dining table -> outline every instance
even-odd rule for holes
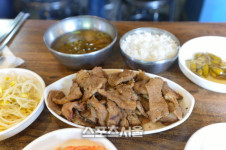
[[[200,87],[188,79],[181,71],[178,65],[178,61],[174,61],[176,62],[167,70],[157,75],[164,77],[173,81],[180,85],[194,96],[195,100],[195,106],[189,118],[184,122],[178,126],[169,130],[158,133],[148,135],[144,135],[141,137],[114,137],[108,138],[115,146],[118,150],[182,150],[193,133],[205,126],[215,123],[226,122],[226,94],[213,92]],[[35,72],[41,76],[47,86],[63,77],[78,72],[63,65],[53,56],[45,45],[43,40],[43,36],[48,27],[57,22],[57,20],[36,20],[28,19],[23,25],[8,45],[11,51],[17,56],[25,60],[25,63],[18,67],[30,70]],[[211,23],[189,22],[144,22],[116,21],[111,23],[114,24],[118,31],[118,38],[111,55],[103,63],[99,65],[105,69],[122,69],[129,68],[120,53],[119,41],[123,34],[124,34],[130,30],[141,27],[151,27],[160,28],[168,31],[175,35],[179,40],[181,45],[190,39],[202,36],[226,36],[226,23]],[[45,105],[44,109],[38,118],[29,126],[24,130],[16,135],[0,142],[0,150],[17,150],[22,149],[32,141],[45,134],[58,129],[68,128],[72,128],[72,126],[66,124],[53,116]],[[0,25],[9,23],[13,20],[7,19],[0,19]]]

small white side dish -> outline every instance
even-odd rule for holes
[[[44,100],[43,95],[38,105],[35,109],[29,116],[19,123],[12,127],[6,130],[0,132],[0,141],[5,139],[11,137],[20,132],[29,126],[31,123],[35,121],[42,111],[44,107]],[[25,69],[15,68],[11,68],[7,69],[0,69],[0,74],[3,73],[9,73],[13,72],[17,74],[24,75],[31,77],[38,81],[41,86],[42,94],[43,94],[45,88],[45,84],[42,78],[37,74],[31,71]]]
[[[225,150],[226,148],[226,141],[225,143],[226,135],[226,123],[218,123],[210,125],[209,125],[202,128],[195,132],[190,138],[187,143],[185,147],[185,150]]]
[[[186,62],[188,60],[193,59],[195,54],[199,52],[207,52],[212,53],[222,58],[223,61],[226,61],[226,37],[210,36],[203,36],[205,37],[200,37],[192,39],[183,44],[180,50],[179,51],[178,60],[179,66],[181,70],[187,78],[188,78],[193,82],[201,87],[215,92],[226,93],[226,84],[217,83],[212,81],[207,80],[201,77],[200,77],[194,73],[187,67]]]
[[[101,144],[107,148],[105,149],[112,150],[117,150],[117,149],[109,140],[104,137],[88,138],[83,138],[82,135],[83,130],[82,129],[74,128],[67,128],[65,129],[60,129],[46,134],[38,138],[26,146],[23,150],[56,150],[56,148],[60,146],[63,143],[68,140],[75,139],[87,139]]]
[[[183,96],[183,100],[180,101],[180,105],[182,109],[183,112],[183,116],[182,120],[180,120],[174,123],[169,125],[162,128],[156,129],[154,130],[144,131],[143,134],[151,134],[160,132],[168,130],[173,128],[181,124],[189,117],[192,112],[194,106],[195,100],[193,96],[187,91],[179,85],[174,82],[162,77],[152,74],[146,73],[146,75],[152,78],[155,77],[159,77],[166,81],[171,88],[179,93]],[[76,74],[72,74],[57,81],[46,87],[44,94],[45,102],[47,107],[52,114],[59,119],[64,122],[70,125],[76,127],[83,128],[85,127],[77,124],[75,124],[58,115],[52,110],[48,107],[47,96],[48,98],[48,93],[52,90],[61,90],[66,94],[70,93],[69,92],[69,90],[72,84],[72,79],[76,77]],[[107,74],[117,72],[123,71],[124,70],[118,69],[103,69]],[[107,130],[105,134],[108,134]]]

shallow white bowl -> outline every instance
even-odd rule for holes
[[[20,132],[26,128],[33,122],[35,121],[42,111],[44,107],[44,100],[43,95],[38,105],[32,113],[22,121],[16,125],[8,129],[1,132],[0,133],[0,141],[5,139],[11,137]],[[25,75],[33,78],[39,82],[41,86],[42,94],[43,94],[45,88],[45,84],[42,78],[37,74],[31,71],[24,69],[14,68],[10,68],[8,69],[0,69],[0,73],[8,73],[13,72],[17,74]]]
[[[187,60],[192,59],[193,59],[195,54],[199,52],[209,52],[221,57],[224,62],[226,59],[226,37],[210,36],[203,36],[205,37],[200,37],[192,39],[183,44],[180,50],[179,51],[178,60],[179,66],[181,70],[187,78],[188,78],[193,82],[198,85],[204,88],[215,92],[226,93],[226,84],[217,83],[212,81],[207,80],[201,77],[200,77],[194,73],[187,67],[186,62]]]
[[[193,109],[195,101],[194,97],[187,91],[179,85],[174,82],[167,79],[153,74],[147,73],[146,74],[146,75],[152,78],[155,77],[159,77],[166,81],[170,87],[179,93],[184,97],[183,100],[180,101],[180,106],[182,107],[183,115],[184,113],[182,120],[180,120],[170,125],[166,126],[162,128],[156,129],[154,130],[144,131],[143,134],[151,134],[160,132],[171,129],[183,123],[190,115]],[[72,84],[72,79],[76,77],[76,74],[72,74],[72,75],[67,76],[57,81],[46,87],[45,91],[44,92],[44,96],[46,105],[50,112],[56,117],[62,121],[70,125],[76,127],[83,128],[85,127],[71,122],[62,117],[57,114],[52,110],[48,107],[48,104],[47,99],[49,91],[54,90],[61,90],[66,94],[70,93],[69,92],[69,90]],[[118,69],[105,69],[103,70],[107,73],[111,73],[123,71],[124,70]],[[103,132],[104,134],[108,134],[108,132]]]
[[[187,143],[184,150],[225,150],[226,148],[226,141],[225,143],[226,135],[226,123],[215,123],[217,124],[212,124],[204,127],[195,132],[190,138]]]
[[[107,139],[102,136],[95,138],[83,138],[82,135],[83,130],[82,129],[74,128],[66,128],[64,129],[60,129],[46,134],[38,138],[25,147],[23,150],[54,150],[58,147],[63,143],[68,140],[75,139],[87,139],[101,144],[107,148],[109,150],[117,150],[117,148]]]

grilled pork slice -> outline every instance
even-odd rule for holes
[[[141,96],[139,96],[139,100],[143,107],[145,111],[145,112],[149,111],[149,100],[145,98],[144,98]]]
[[[178,121],[178,117],[174,114],[175,108],[173,103],[168,101],[167,103],[169,111],[169,113],[166,117],[162,117],[160,120],[160,122],[166,125],[172,124],[173,123],[177,121]]]
[[[179,94],[173,90],[168,86],[166,82],[164,82],[162,90],[163,94],[165,99],[173,103],[172,111],[171,111],[180,121],[182,118],[182,111],[177,99],[182,99],[183,97]]]
[[[163,84],[163,80],[160,78],[151,78],[149,82],[145,85],[147,89],[149,98],[149,110],[148,114],[152,122],[156,122],[157,121],[163,117],[167,116],[169,113],[168,106],[164,98],[163,98],[161,90],[162,90]]]
[[[95,67],[90,71],[84,70],[80,70],[77,74],[76,79],[75,79],[81,88],[82,87],[84,90],[83,101],[87,100],[88,99],[97,92],[98,89],[105,87],[105,82],[106,84],[107,80],[104,76],[104,73],[101,67]]]
[[[143,94],[147,95],[148,93],[146,87],[145,88],[146,82],[147,84],[150,79],[151,78],[146,75],[145,74],[143,71],[139,71],[139,73],[136,77],[136,82],[134,84],[134,89],[137,94]]]
[[[77,113],[75,114],[72,122],[76,124],[88,127],[95,127],[96,123],[95,125],[92,121],[91,123],[84,120],[81,116],[77,110]]]
[[[50,91],[47,99],[48,103],[48,107],[52,109],[53,111],[59,115],[63,114],[62,113],[60,108],[57,104],[52,101],[54,99],[52,98],[60,99],[66,96],[64,94],[62,91],[53,90],[51,91]]]
[[[121,84],[116,86],[116,90],[117,90],[119,94],[118,95],[122,98],[120,99],[127,100],[136,100],[134,101],[138,100],[138,96],[137,95],[133,90],[131,86],[132,85],[125,84]]]
[[[136,74],[132,71],[130,71],[126,69],[125,68],[123,72],[115,73],[108,75],[108,81],[109,85],[114,86],[115,86],[123,82],[129,81],[134,78]]]
[[[83,111],[84,109],[84,107],[81,102],[77,101],[75,102],[70,102],[63,105],[61,109],[62,113],[62,114],[67,120],[72,121],[74,112],[73,113],[73,109],[80,110],[78,111]]]
[[[148,116],[145,111],[140,101],[136,101],[137,105],[137,108],[141,114],[142,115],[147,118],[148,118]]]
[[[107,104],[107,108],[108,114],[107,121],[106,119],[107,126],[113,126],[113,125],[117,126],[119,123],[122,117],[121,111],[119,107],[113,102],[112,101],[108,101]]]
[[[105,74],[102,69],[102,67],[95,67],[90,71],[89,71],[91,75],[94,75],[101,78],[105,78]]]
[[[130,110],[135,110],[136,108],[136,101],[134,100],[126,99],[122,96],[124,95],[119,94],[116,90],[112,89],[110,89],[107,91],[104,90],[104,89],[100,89],[99,88],[98,93],[110,100],[116,103],[120,108]]]
[[[167,116],[160,119],[160,122],[164,124],[164,125],[168,125],[173,123],[177,121],[178,121],[177,115],[176,117],[173,113],[169,113]]]
[[[141,121],[139,119],[137,115],[134,111],[127,111],[127,118],[129,122],[130,125],[134,126],[141,125]]]
[[[96,110],[98,121],[101,126],[105,126],[105,122],[108,115],[108,112],[105,106],[94,97],[96,96],[92,96],[92,98],[87,101],[87,104],[93,105],[91,106],[94,107],[95,111]]]
[[[80,88],[76,82],[74,80],[73,82],[68,95],[62,98],[55,97],[52,99],[54,103],[61,105],[62,105],[64,104],[80,98],[82,97],[82,92],[81,94]]]
[[[128,128],[129,126],[129,122],[127,118],[127,113],[123,110],[121,108],[122,117],[120,123],[120,127],[123,127]]]
[[[92,107],[87,108],[87,109],[81,112],[77,112],[78,116],[79,114],[81,118],[86,122],[92,125],[96,125],[97,123],[97,113],[95,109],[91,106]]]
[[[183,96],[178,93],[172,89],[167,85],[167,82],[164,82],[162,90],[163,95],[167,95],[165,94],[169,93],[173,94],[176,99],[179,100],[183,99]]]

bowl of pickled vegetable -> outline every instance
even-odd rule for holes
[[[70,17],[62,20],[54,24],[48,28],[44,35],[44,41],[49,51],[64,65],[70,68],[75,69],[84,69],[84,68],[88,69],[101,64],[110,56],[113,47],[117,39],[117,30],[113,24],[106,20],[102,18],[93,16],[83,15],[85,16],[80,16]]]
[[[212,36],[203,36],[205,37],[200,37],[192,39],[188,41],[183,45],[182,46],[179,52],[178,58],[179,66],[184,75],[196,84],[206,89],[216,92],[222,93],[226,93],[226,43],[226,37]]]

